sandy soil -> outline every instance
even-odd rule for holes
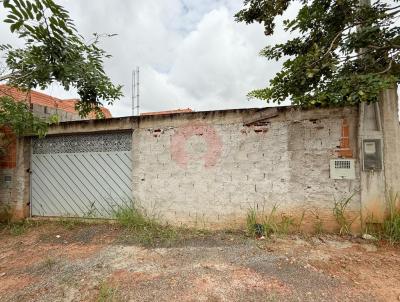
[[[225,233],[213,234],[178,243],[171,247],[144,248],[124,241],[123,231],[112,225],[83,225],[70,229],[58,224],[46,224],[30,229],[22,235],[11,235],[8,229],[0,230],[0,301],[288,301],[400,301],[400,248],[383,243],[373,243],[356,238],[345,239],[334,236],[304,237],[297,236],[277,237],[267,240],[252,240],[241,235]]]

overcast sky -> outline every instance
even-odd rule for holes
[[[242,6],[243,0],[170,0],[166,1],[154,0],[98,0],[94,1],[58,0],[68,10],[78,29],[84,36],[90,38],[92,33],[116,33],[118,36],[105,40],[102,44],[103,48],[114,57],[106,62],[106,71],[115,83],[123,85],[124,97],[109,108],[114,116],[122,116],[131,115],[131,73],[136,66],[140,66],[140,76],[141,112],[188,108],[198,111],[208,110],[266,106],[264,102],[257,100],[247,101],[246,94],[252,89],[266,87],[268,80],[280,69],[280,63],[268,62],[257,54],[264,46],[276,42],[276,38],[267,38],[263,33],[263,27],[258,24],[249,25],[236,23],[233,16]],[[54,85],[45,92],[57,97],[64,98],[78,97],[74,91],[66,92]],[[16,43],[5,24],[0,22],[0,34],[2,41]],[[277,36],[281,41],[287,37],[281,29]]]

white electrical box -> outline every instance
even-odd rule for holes
[[[353,159],[332,159],[330,162],[330,178],[333,179],[355,179],[355,160]]]

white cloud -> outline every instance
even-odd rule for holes
[[[227,9],[223,7],[213,10],[205,15],[196,28],[182,42],[176,52],[176,56],[169,77],[170,81],[175,85],[185,88],[187,92],[196,99],[199,107],[204,110],[211,108],[225,108],[231,106],[241,107],[248,104],[245,96],[247,91],[260,85],[268,67],[266,61],[257,56],[262,44],[250,40],[251,32],[258,29],[254,27],[245,27],[234,22]]]
[[[70,13],[80,31],[86,36],[90,37],[91,33],[118,33],[117,37],[104,40],[102,46],[114,57],[106,63],[106,71],[116,83],[124,84],[124,97],[110,108],[114,116],[131,115],[131,72],[136,65],[141,67],[141,111],[152,111],[190,107],[195,110],[206,110],[265,106],[263,101],[248,101],[246,95],[250,90],[266,86],[268,81],[280,67],[279,63],[269,62],[258,56],[259,51],[271,40],[264,36],[262,26],[257,24],[250,25],[235,23],[233,15],[242,5],[242,0],[171,0],[167,1],[151,0],[137,0],[133,1],[117,0],[75,1],[64,0],[59,1]],[[46,91],[57,97],[77,97],[73,92],[64,92],[54,84]],[[0,23],[0,33],[6,42],[12,40],[4,23]]]

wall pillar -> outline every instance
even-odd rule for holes
[[[383,142],[384,164],[386,184],[385,185],[386,195],[400,193],[400,139],[399,112],[398,102],[397,89],[386,89],[381,95],[381,101],[382,107],[381,111],[384,141]]]
[[[17,141],[17,163],[16,168],[14,172],[13,182],[14,186],[13,185],[12,199],[14,212],[13,219],[16,220],[21,220],[30,216],[30,173],[31,151],[31,139],[28,137],[20,137]]]
[[[374,140],[383,141],[383,134],[380,116],[380,103],[375,103],[371,104],[361,103],[359,113],[359,149],[361,192],[361,218],[362,224],[369,223],[378,223],[382,221],[385,213],[385,181],[384,166],[378,170],[368,170],[364,168],[364,140]],[[383,155],[382,143],[378,151]]]
[[[400,131],[399,126],[398,108],[397,89],[387,89],[380,95],[380,99],[378,103],[370,104],[360,103],[359,118],[359,148],[361,188],[361,209],[362,223],[379,223],[383,221],[386,211],[386,198],[393,192],[398,192],[400,189],[400,161],[400,156],[399,152],[400,148],[399,135]],[[380,144],[377,151],[380,155],[382,160],[381,167],[376,170],[367,168],[363,166],[367,150],[364,140],[377,140]]]

